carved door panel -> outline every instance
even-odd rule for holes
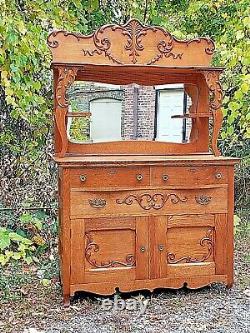
[[[154,240],[151,240],[150,245],[152,254],[151,255],[153,265],[150,266],[150,274],[151,278],[192,276],[222,274],[226,274],[226,230],[227,214],[207,214],[205,215],[180,215],[153,217],[153,225],[155,232]]]
[[[113,217],[111,218],[96,218],[76,219],[71,221],[71,284],[97,282],[117,282],[117,287],[119,287],[119,281],[129,280],[144,279],[148,278],[148,217]]]

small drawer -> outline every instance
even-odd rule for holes
[[[70,214],[72,218],[113,215],[145,215],[187,214],[227,213],[227,186],[219,188],[214,188],[194,190],[162,190],[156,189],[144,190],[98,191],[85,192],[72,189],[70,197],[71,203]]]
[[[111,167],[104,168],[98,167],[100,168],[83,168],[79,169],[71,170],[70,175],[70,186],[73,188],[79,188],[83,187],[90,188],[95,188],[122,187],[124,188],[148,186],[150,182],[149,171],[149,167],[141,167],[135,168],[131,167],[123,167],[109,168]]]
[[[227,184],[228,180],[227,169],[223,167],[217,167],[213,166],[209,167],[198,167],[194,166],[186,167],[164,167],[152,167],[151,172],[151,186],[172,185],[180,185],[189,186],[198,185],[221,184]]]

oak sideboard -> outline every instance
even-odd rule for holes
[[[58,165],[59,201],[59,213],[60,227],[59,234],[60,272],[65,306],[69,304],[70,299],[78,290],[105,295],[115,294],[116,290],[123,292],[146,289],[152,291],[157,288],[199,288],[215,282],[223,282],[230,288],[233,283],[233,225],[234,203],[234,166],[239,159],[220,156],[217,141],[223,118],[221,109],[222,93],[219,77],[223,69],[209,66],[215,49],[213,41],[207,38],[197,38],[185,41],[178,40],[161,27],[143,25],[134,18],[123,25],[112,24],[101,27],[89,36],[63,31],[52,31],[47,40],[53,56],[52,65],[54,84],[55,161]]]

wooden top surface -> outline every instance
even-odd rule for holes
[[[222,156],[216,157],[213,155],[204,154],[202,155],[162,156],[138,155],[89,155],[57,157],[53,157],[54,161],[60,165],[75,165],[98,164],[177,164],[187,164],[185,163],[198,164],[233,165],[239,163],[240,159],[233,157],[224,157]]]

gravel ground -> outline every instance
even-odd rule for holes
[[[97,300],[92,302],[90,300],[76,303],[72,306],[78,313],[68,320],[54,323],[44,332],[49,333],[67,333],[72,332],[76,333],[111,332],[159,332],[159,331],[171,333],[212,332],[220,333],[229,332],[250,332],[249,313],[250,305],[248,291],[243,292],[235,288],[229,291],[223,286],[217,285],[208,288],[204,288],[198,291],[183,290],[177,291],[168,291],[153,293],[149,298],[149,302],[145,314],[140,314],[139,309],[133,311],[129,310],[103,310]],[[138,299],[140,295],[134,296]]]

